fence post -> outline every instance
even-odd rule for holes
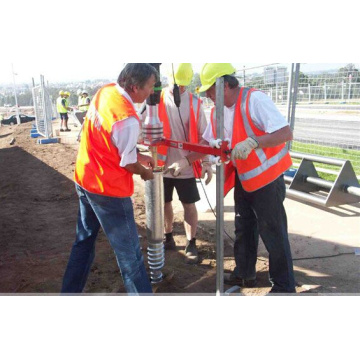
[[[326,81],[324,84],[324,99],[326,102],[327,98],[327,92]]]
[[[288,86],[287,105],[287,120],[289,124],[290,122],[291,107],[292,97],[292,87],[293,79],[294,63],[291,64],[291,65],[289,77]]]
[[[344,81],[342,81],[341,86],[341,100],[344,100]]]
[[[293,77],[293,92],[291,104],[291,113],[289,125],[292,132],[294,130],[295,122],[295,117],[296,107],[298,88],[299,77],[300,67],[300,63],[296,63],[295,69],[295,73]],[[292,145],[292,141],[288,141],[288,149],[290,150]],[[293,65],[292,68],[293,70]]]
[[[309,103],[311,103],[311,86],[309,82],[308,84],[308,95]]]
[[[349,76],[349,91],[348,98],[350,101],[351,97],[351,84],[352,86],[351,81],[351,76]]]

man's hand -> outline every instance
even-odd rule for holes
[[[151,180],[154,178],[153,172],[152,169],[148,169],[144,167],[143,168],[144,170],[142,171],[140,175],[141,177],[144,181]]]
[[[258,148],[259,144],[256,140],[250,137],[247,138],[247,139],[237,144],[236,144],[231,153],[231,160],[233,161],[237,159],[245,160],[248,157],[252,150]]]
[[[169,166],[164,172],[164,174],[167,174],[169,171],[175,177],[176,177],[185,169],[190,166],[190,164],[189,160],[185,157],[183,158]]]
[[[153,169],[155,167],[155,163],[154,159],[150,156],[139,153],[138,154],[138,160],[141,164],[145,166]]]
[[[212,179],[213,173],[211,162],[205,161],[203,161],[202,164],[202,169],[201,178],[204,179],[206,173],[207,177],[205,181],[205,185],[208,185]]]

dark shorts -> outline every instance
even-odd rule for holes
[[[194,203],[200,200],[199,192],[198,191],[195,178],[185,179],[181,179],[165,178],[164,176],[164,194],[165,192],[164,199],[165,203],[173,201],[172,196],[175,187],[180,201],[183,203],[189,204]]]
[[[66,113],[60,113],[60,119],[63,120],[68,120],[68,114]]]

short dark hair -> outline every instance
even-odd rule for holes
[[[237,78],[235,76],[229,75],[225,75],[224,77],[223,75],[224,81],[224,82],[228,83],[230,89],[233,89],[239,86],[239,82]]]
[[[143,89],[143,87],[152,75],[154,75],[157,83],[159,80],[159,74],[157,70],[152,66],[148,63],[127,63],[124,68],[121,72],[119,76],[117,81],[119,85],[127,91],[132,90],[131,86],[137,86]]]

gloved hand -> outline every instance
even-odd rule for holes
[[[204,179],[206,173],[207,175],[207,177],[205,181],[205,185],[208,185],[210,182],[212,178],[213,174],[212,166],[211,162],[207,161],[203,161],[202,164],[202,169],[201,178]]]
[[[231,153],[231,160],[233,161],[237,159],[241,159],[244,160],[248,157],[252,150],[258,148],[259,144],[256,140],[250,137],[247,138],[247,139],[243,141],[236,144]]]
[[[164,174],[167,174],[169,171],[175,177],[176,177],[185,169],[190,166],[190,164],[189,160],[185,157],[183,159],[182,157],[179,161],[175,162],[167,168],[164,172]]]

